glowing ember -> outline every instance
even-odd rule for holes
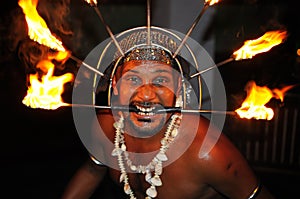
[[[36,9],[38,2],[38,0],[19,0],[18,5],[22,8],[24,15],[25,13],[25,17],[28,27],[28,34],[30,38],[31,39],[39,43],[40,44],[44,45],[56,50],[61,51],[65,51],[65,49],[62,44],[62,42],[58,40],[55,36],[53,36],[47,26],[46,22],[41,18]]]
[[[219,0],[205,0],[205,3],[209,5],[210,6],[211,6],[219,2]]]
[[[252,119],[250,118],[259,119],[265,119],[270,120],[272,119],[274,115],[274,111],[272,109],[265,106],[271,99],[272,98],[283,100],[284,93],[293,87],[294,86],[287,86],[280,90],[281,89],[274,89],[272,90],[265,86],[261,87],[256,85],[257,84],[253,81],[249,81],[246,86],[247,96],[243,103],[241,107],[235,110],[235,112],[242,118]]]
[[[259,39],[245,41],[243,46],[238,50],[233,53],[233,58],[234,56],[235,60],[247,59],[251,58],[257,54],[269,51],[271,48],[281,43],[285,40],[287,35],[287,31],[282,31],[278,30],[276,31],[271,31],[267,32],[262,36],[258,38]]]

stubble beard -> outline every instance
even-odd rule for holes
[[[130,134],[132,136],[142,138],[152,137],[153,136],[160,132],[164,127],[167,121],[167,114],[160,114],[162,115],[161,119],[155,119],[155,121],[150,120],[136,120],[136,117],[135,120],[132,120],[131,117],[129,112],[128,116],[126,113],[125,121],[125,129],[126,133]],[[126,128],[127,124],[128,126],[128,128]],[[139,123],[140,125],[136,124]]]

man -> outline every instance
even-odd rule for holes
[[[101,128],[101,133],[94,132],[99,140],[109,139],[112,145],[104,141],[101,145],[102,160],[90,156],[94,162],[90,161],[77,172],[63,194],[62,199],[79,199],[89,198],[107,173],[115,183],[122,187],[125,196],[131,199],[136,198],[182,199],[219,198],[244,199],[269,199],[273,198],[261,183],[238,150],[217,128],[209,128],[210,121],[197,113],[182,112],[177,109],[168,112],[168,107],[182,107],[184,99],[184,78],[180,69],[180,65],[166,50],[159,47],[145,46],[131,49],[116,66],[116,71],[111,80],[112,94],[111,102],[113,107],[127,107],[127,109],[116,108],[109,111],[99,111],[97,123]],[[211,142],[213,147],[206,154],[201,154],[201,145]]]

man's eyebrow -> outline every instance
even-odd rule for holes
[[[135,73],[140,73],[136,70],[132,69],[124,69],[123,72],[124,73],[130,72]]]
[[[155,73],[162,73],[167,72],[165,73],[169,73],[172,71],[165,69],[158,69],[152,72]],[[136,70],[132,69],[126,69],[122,72],[125,73],[129,72],[136,73],[140,73]]]
[[[159,73],[167,72],[168,73],[172,71],[169,70],[163,69],[160,69],[153,71]]]

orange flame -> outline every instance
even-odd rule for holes
[[[241,107],[235,110],[235,112],[242,118],[252,119],[250,118],[259,119],[265,119],[270,120],[272,119],[274,115],[274,111],[272,109],[265,106],[271,99],[271,98],[280,99],[282,102],[285,92],[292,88],[294,86],[287,86],[282,89],[274,89],[272,90],[265,86],[261,87],[256,85],[257,84],[253,81],[249,81],[246,86],[247,96],[243,103]]]
[[[32,108],[55,109],[65,104],[62,100],[61,95],[64,90],[64,84],[73,80],[73,73],[67,73],[61,76],[53,76],[55,68],[55,66],[52,61],[53,60],[63,63],[70,57],[70,52],[65,50],[61,42],[57,38],[53,36],[48,28],[46,23],[39,15],[36,9],[39,0],[19,0],[19,4],[23,11],[28,27],[28,34],[31,39],[52,49],[58,50],[56,51],[58,52],[49,54],[47,59],[42,60],[38,63],[36,67],[40,69],[43,73],[43,75],[37,74],[31,74],[29,78],[30,84],[27,91],[27,94],[22,101],[22,103]]]
[[[211,6],[219,2],[219,0],[205,0],[205,3],[209,5],[210,6]]]
[[[38,0],[19,0],[18,5],[22,8],[24,15],[25,13],[25,17],[28,27],[28,34],[30,38],[31,39],[39,43],[40,44],[44,45],[56,50],[61,51],[65,51],[65,49],[62,44],[62,42],[58,40],[55,36],[53,36],[47,26],[46,22],[41,18],[36,9],[38,2]]]
[[[251,58],[257,54],[269,51],[269,50],[275,46],[280,44],[281,43],[285,40],[287,35],[287,31],[278,30],[276,31],[271,31],[267,32],[262,36],[254,40],[251,40],[245,41],[243,46],[238,50],[233,53],[233,58],[234,56],[235,60],[247,59]]]
[[[93,6],[96,6],[97,4],[97,0],[83,0],[85,1],[89,4]]]
[[[50,55],[48,60],[44,60],[39,62],[37,67],[42,68],[42,70],[46,70],[47,74],[41,77],[41,82],[38,74],[30,74],[30,86],[28,87],[27,94],[22,102],[26,105],[32,108],[55,109],[66,104],[62,100],[61,95],[64,90],[64,84],[73,80],[73,73],[67,73],[61,76],[53,76],[55,66],[52,62],[52,58]],[[62,60],[64,54],[67,58],[67,53],[58,52],[56,57],[54,59],[58,60]]]

